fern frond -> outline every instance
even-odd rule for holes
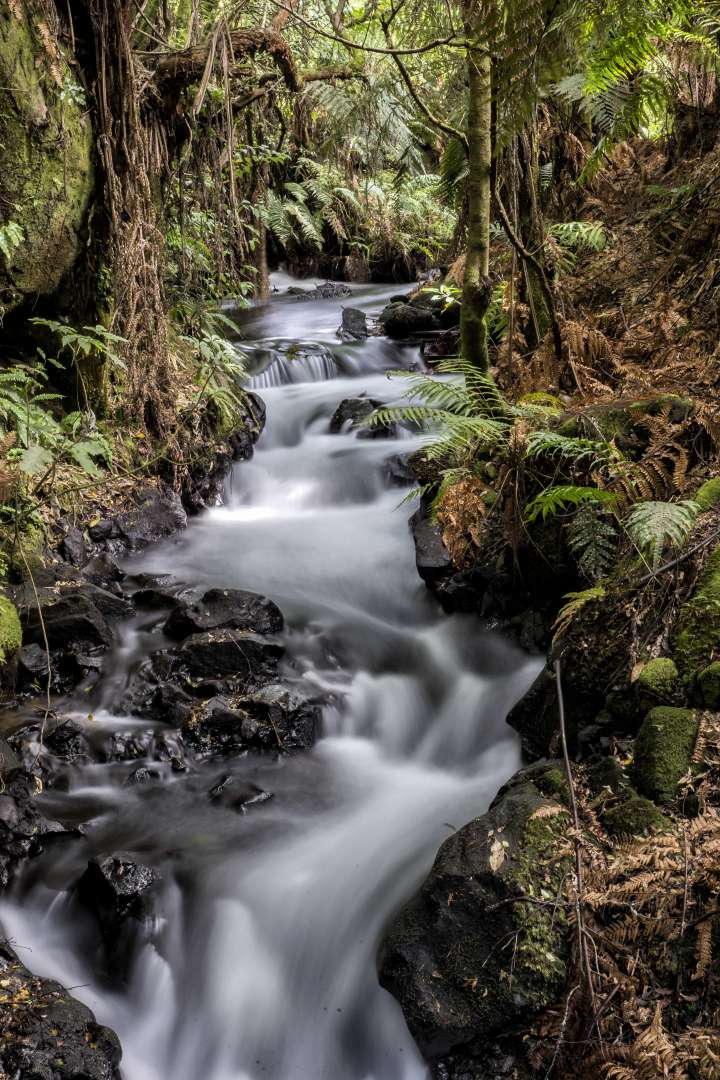
[[[691,501],[675,503],[652,501],[644,501],[632,508],[625,522],[626,532],[635,545],[647,558],[653,569],[658,566],[666,547],[681,548],[694,527],[701,509],[698,503]]]
[[[540,517],[544,520],[570,509],[574,509],[591,503],[598,504],[609,504],[616,501],[616,496],[609,492],[598,488],[569,485],[554,485],[547,488],[528,503],[525,509],[525,518],[528,523],[532,523]]]
[[[558,641],[566,635],[576,617],[583,608],[588,604],[604,599],[606,592],[604,586],[597,585],[585,590],[569,593],[563,598],[568,601],[559,612],[553,628],[554,632],[554,641]]]

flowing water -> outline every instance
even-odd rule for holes
[[[376,955],[384,925],[424,877],[441,842],[486,806],[519,763],[518,743],[503,718],[533,679],[539,666],[469,617],[444,618],[416,575],[404,490],[389,481],[388,461],[416,445],[412,435],[399,442],[328,434],[329,418],[342,399],[363,394],[387,402],[398,398],[398,385],[384,371],[419,364],[418,350],[379,339],[339,346],[340,300],[296,302],[281,298],[253,314],[245,329],[254,382],[267,404],[268,422],[253,461],[237,466],[224,505],[194,521],[184,535],[145,554],[132,569],[171,573],[186,583],[251,589],[275,599],[287,617],[286,645],[297,677],[325,694],[324,736],[313,751],[276,762],[242,757],[222,767],[275,796],[244,815],[211,804],[206,796],[213,765],[179,776],[166,767],[159,783],[127,785],[128,766],[98,764],[73,770],[68,791],[43,795],[47,813],[86,823],[86,841],[75,851],[56,858],[20,899],[2,908],[3,924],[28,966],[69,986],[121,1035],[125,1080],[423,1080],[428,1075],[394,1000],[377,984]],[[149,921],[132,961],[128,992],[107,988],[93,970],[87,927],[68,890],[88,855],[120,851],[161,869],[164,881],[156,919]],[[108,667],[93,729],[148,729],[148,723],[112,715],[128,670],[147,645],[142,624],[133,623]],[[378,311],[393,290],[359,289],[351,303]]]

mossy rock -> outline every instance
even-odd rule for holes
[[[677,704],[681,695],[680,678],[676,664],[672,659],[663,657],[650,660],[642,670],[635,683],[636,689],[640,703],[647,708],[655,704]]]
[[[720,661],[715,661],[703,670],[699,675],[697,681],[698,686],[704,705],[709,709],[715,711],[720,710]]]
[[[432,1056],[468,1043],[482,1031],[484,1040],[492,1038],[516,1024],[525,1024],[556,1000],[565,984],[569,934],[563,907],[543,906],[520,898],[560,897],[573,865],[570,855],[557,858],[572,823],[567,808],[542,793],[539,786],[562,775],[558,767],[535,766],[518,774],[499,794],[487,814],[469,823],[445,842],[424,885],[390,925],[380,956],[381,983],[399,999],[409,1027],[422,1049]],[[504,950],[502,942],[513,943]]]
[[[697,673],[708,666],[720,653],[720,545],[713,550],[708,559],[695,592],[689,601],[684,604],[672,633],[672,650],[681,675],[686,682],[692,681]]]
[[[694,497],[694,501],[700,506],[702,511],[710,510],[720,504],[720,477],[710,479],[699,488]]]
[[[698,733],[699,722],[695,712],[686,709],[661,706],[653,709],[648,713],[636,740],[633,776],[639,792],[658,802],[670,801],[676,796],[679,782],[689,768]]]
[[[20,647],[22,640],[22,631],[17,611],[13,603],[4,596],[0,596],[0,665],[6,664]]]
[[[651,800],[633,792],[624,799],[602,814],[602,820],[608,832],[614,837],[629,836],[644,836],[665,830],[670,827],[670,821],[657,807]]]

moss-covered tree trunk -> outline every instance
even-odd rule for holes
[[[88,211],[95,186],[93,134],[84,90],[62,49],[51,10],[39,0],[0,0],[0,234],[5,243],[0,243],[0,316],[58,291],[82,253]]]
[[[461,348],[463,356],[484,371],[489,369],[488,344],[486,318],[491,292],[489,275],[492,143],[492,71],[490,54],[478,39],[476,29],[471,25],[465,25],[471,43],[467,50],[469,101],[467,134],[468,138],[469,169],[467,187],[468,212],[467,251],[464,280],[461,325]]]

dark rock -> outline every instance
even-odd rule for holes
[[[352,295],[352,291],[346,284],[329,281],[317,286],[309,295],[313,299],[325,299],[346,298]]]
[[[412,1034],[427,1057],[434,1058],[473,1041],[481,1031],[483,1042],[494,1039],[518,1022],[526,1029],[536,1015],[554,1001],[565,984],[566,932],[563,910],[507,901],[544,887],[550,896],[559,895],[570,867],[569,858],[557,859],[558,844],[569,828],[569,814],[560,803],[547,800],[539,788],[547,767],[520,772],[500,793],[488,812],[464,827],[443,844],[431,873],[417,895],[393,920],[380,951],[380,982],[398,998]]]
[[[38,644],[33,643],[22,647],[17,654],[18,674],[18,686],[22,689],[48,675],[48,660],[46,650]]]
[[[357,432],[359,438],[373,439],[394,437],[397,432],[396,424],[386,424],[369,426],[362,424],[378,408],[382,407],[382,403],[374,399],[366,398],[351,398],[342,401],[331,418],[329,431],[333,434],[338,434],[345,430]]]
[[[100,951],[101,955],[100,970],[106,970],[123,980],[127,977],[129,966],[140,927],[154,915],[154,890],[161,879],[157,869],[133,861],[129,856],[120,853],[100,860],[92,859],[75,886],[77,900],[95,915],[101,939]]]
[[[309,748],[316,740],[320,725],[321,711],[317,702],[298,691],[277,682],[260,689],[254,694],[230,700],[220,696],[208,700],[201,709],[195,710],[183,727],[183,734],[188,744],[201,752],[224,753],[240,753],[248,751],[291,752]]]
[[[344,308],[342,314],[342,324],[338,332],[341,340],[345,342],[363,340],[367,338],[369,334],[366,313],[360,309],[352,308]]]
[[[125,578],[125,574],[115,559],[107,553],[102,553],[89,560],[82,568],[82,576],[91,583],[109,591]]]
[[[20,763],[14,751],[10,745],[5,739],[0,737],[0,776],[5,776],[5,774],[18,767]]]
[[[88,528],[88,534],[91,540],[97,543],[102,543],[108,540],[120,537],[119,527],[114,519],[103,519]]]
[[[3,990],[0,1006],[0,1074],[22,1080],[119,1080],[121,1049],[117,1036],[109,1028],[98,1025],[92,1012],[84,1005],[74,999],[59,983],[34,976],[20,961],[8,944],[0,942],[0,974]]]
[[[508,714],[507,721],[520,735],[524,752],[533,760],[543,756],[548,752],[551,741],[558,730],[557,698],[555,680],[548,668],[544,668],[523,697]]]
[[[415,475],[410,465],[406,455],[397,454],[389,458],[385,464],[385,474],[388,482],[394,485],[405,487],[412,487],[415,482]]]
[[[284,652],[282,646],[250,631],[243,631],[223,629],[195,635],[188,638],[174,652],[181,666],[190,678],[207,680],[231,678],[245,682],[265,677],[275,669]]]
[[[440,527],[431,521],[425,510],[421,507],[410,520],[410,525],[415,545],[417,570],[421,578],[427,583],[432,583],[452,575],[453,569],[452,561],[443,541]]]
[[[94,602],[96,594],[104,592],[89,584],[81,587],[54,587],[38,589],[38,600],[33,596],[25,596],[25,602],[18,603],[20,617],[24,632],[23,637],[24,644],[44,644],[43,624],[50,648],[61,648],[81,643],[93,646],[108,647],[114,640],[113,632],[105,616]],[[117,598],[109,594],[104,594],[105,606],[109,604],[108,598],[115,604],[120,603]]]
[[[257,594],[241,590],[217,589],[208,590],[197,602],[179,604],[171,614],[164,626],[165,635],[175,640],[213,630],[250,630],[260,634],[277,634],[283,629],[284,619],[278,607],[270,600]]]
[[[2,774],[3,787],[0,796],[0,888],[6,888],[20,865],[28,856],[42,850],[42,837],[49,832],[63,831],[57,823],[48,821],[41,815],[34,797],[36,793],[34,779],[22,768],[11,768]]]
[[[404,339],[419,334],[440,329],[440,324],[434,312],[428,308],[416,306],[412,304],[391,304],[382,311],[380,318],[380,324],[386,336],[396,339]]]
[[[114,520],[117,534],[127,548],[133,551],[141,549],[186,527],[187,517],[179,496],[170,490],[162,491],[151,489],[141,495],[135,509],[119,515]]]
[[[88,559],[88,548],[82,531],[76,527],[70,527],[59,547],[62,557],[74,566],[78,567],[83,566]]]

